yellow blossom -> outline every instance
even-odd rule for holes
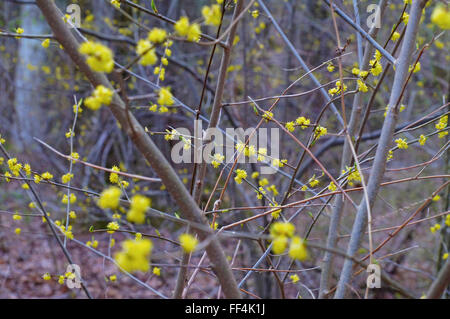
[[[137,241],[128,239],[122,242],[122,250],[115,254],[114,257],[119,267],[128,272],[132,272],[139,271],[146,272],[150,269],[149,260],[153,246],[152,242],[148,239],[144,239]]]
[[[333,72],[335,68],[335,66],[330,62],[329,64],[328,62],[327,69],[329,72]]]
[[[283,254],[286,249],[288,245],[288,238],[284,236],[276,236],[272,241],[272,251],[276,254]]]
[[[395,140],[396,143],[398,148],[401,149],[406,149],[408,148],[408,144],[406,140],[406,138],[399,138]]]
[[[331,192],[336,191],[337,187],[334,183],[334,182],[331,181],[328,187],[328,190],[333,191]]]
[[[222,14],[220,6],[216,4],[213,5],[209,7],[205,5],[202,9],[202,14],[204,18],[207,25],[218,26],[220,23]]]
[[[235,178],[234,178],[237,183],[240,184],[242,183],[242,179],[245,179],[247,177],[247,173],[246,171],[241,169],[237,169],[236,171],[236,175]]]
[[[71,173],[65,173],[67,174],[63,175],[61,179],[62,179],[62,183],[66,184],[70,182],[70,181],[73,177],[74,175]]]
[[[153,274],[157,275],[155,276],[160,276],[161,274],[161,269],[158,267],[154,267],[153,270]]]
[[[98,206],[104,209],[110,208],[111,209],[115,209],[119,206],[119,202],[121,194],[121,192],[120,188],[113,186],[102,191],[102,192],[98,201]]]
[[[107,47],[100,43],[88,41],[82,43],[79,49],[79,52],[88,56],[86,61],[89,66],[93,70],[97,72],[104,72],[109,73],[113,70],[114,66],[113,54],[111,50]]]
[[[49,180],[53,178],[53,175],[51,173],[47,172],[46,172],[42,174],[41,173],[41,177],[45,180]]]
[[[138,55],[142,55],[141,60],[140,58],[139,62],[142,66],[153,65],[157,62],[157,58],[156,51],[152,46],[151,42],[149,40],[141,39],[140,41],[139,39],[136,49],[136,51]]]
[[[171,93],[169,88],[167,86],[166,88],[162,87],[159,91],[159,97],[157,101],[159,105],[170,106],[174,104],[174,101],[172,93]]]
[[[292,283],[297,283],[299,280],[299,276],[296,274],[292,275],[291,274],[290,278],[292,281]]]
[[[421,134],[419,138],[419,144],[423,146],[426,142],[427,138],[425,135]]]
[[[293,259],[301,261],[305,260],[308,256],[308,255],[304,241],[304,240],[299,237],[296,236],[292,238],[291,243],[289,249],[289,256]]]
[[[186,37],[188,41],[192,41],[196,42],[200,40],[201,31],[200,30],[200,26],[196,23],[190,24],[188,17],[183,16],[175,23],[174,28],[177,34],[183,37]]]
[[[185,233],[179,236],[179,238],[180,244],[184,251],[184,252],[189,253],[193,252],[195,249],[198,243],[198,241],[194,236],[190,234]]]
[[[290,132],[292,132],[296,129],[295,128],[294,122],[290,121],[292,122],[287,122],[285,125],[286,129]]]
[[[298,117],[295,121],[296,124],[300,126],[301,129],[306,129],[310,124],[310,120],[302,116],[303,117]]]
[[[215,159],[210,163],[213,165],[214,168],[220,167],[219,166],[223,161],[225,157],[225,156],[219,153],[215,153],[213,158]]]
[[[153,43],[160,44],[158,43],[162,43],[166,40],[167,36],[167,32],[165,29],[157,28],[153,28],[148,34],[148,40]]]
[[[112,234],[121,227],[119,225],[117,222],[113,221],[114,222],[109,222],[107,225],[107,227],[108,231],[106,231],[110,234]]]
[[[434,9],[431,15],[431,22],[433,23],[442,29],[446,30],[450,30],[450,11],[446,6],[438,4]]]
[[[98,85],[94,91],[92,96],[89,97],[85,99],[84,104],[89,108],[93,110],[97,110],[103,105],[108,105],[110,104],[112,100],[113,92],[112,90],[102,85]]]
[[[64,194],[61,202],[64,204],[68,204],[69,200],[71,204],[74,204],[75,203],[77,198],[76,197],[72,192],[70,195],[70,198],[68,198],[67,194]]]
[[[290,238],[293,236],[295,231],[295,227],[292,223],[288,222],[276,222],[271,225],[270,229],[270,233],[272,237],[284,236]]]
[[[119,177],[117,173],[111,173],[109,177],[109,181],[113,184],[117,184],[119,181]],[[120,169],[116,166],[115,165],[112,167],[112,171],[116,172],[120,172]]]
[[[136,195],[132,197],[131,202],[130,209],[127,214],[127,217],[128,221],[140,224],[144,223],[145,219],[145,214],[146,210],[150,207],[151,203],[151,199],[148,198],[142,195]]]
[[[50,39],[45,39],[41,44],[42,47],[47,48],[48,48],[50,43]]]
[[[318,127],[316,127],[314,132],[315,136],[315,139],[318,139],[323,136],[327,134],[327,128],[323,127],[319,125],[316,126]]]
[[[119,0],[112,0],[109,2],[117,8],[120,8],[120,4]]]

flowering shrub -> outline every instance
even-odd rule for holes
[[[447,267],[450,234],[448,151],[448,77],[450,13],[448,3],[424,1],[380,1],[383,20],[379,27],[365,25],[367,1],[355,1],[361,20],[346,15],[356,9],[351,2],[210,0],[206,1],[171,1],[76,1],[83,13],[80,29],[73,24],[75,18],[48,0],[36,0],[36,7],[13,1],[0,4],[10,21],[0,20],[0,63],[2,67],[0,125],[0,243],[0,260],[7,259],[18,269],[26,269],[38,284],[56,296],[77,281],[82,289],[74,290],[75,297],[97,297],[93,292],[109,297],[129,296],[130,290],[142,297],[205,298],[275,297],[298,298],[353,298],[363,295],[370,298],[449,296],[439,288]],[[376,265],[394,270],[382,272],[383,290],[365,289],[368,265]],[[15,259],[12,248],[19,237],[22,254],[41,259],[31,270]],[[1,298],[14,295],[10,282],[20,280],[14,271],[6,280]],[[43,17],[34,21],[23,19],[29,14]],[[57,261],[53,268],[47,260],[52,256]],[[45,235],[55,239],[43,245]],[[32,297],[42,296],[39,287]],[[206,129],[196,128],[199,120]]]

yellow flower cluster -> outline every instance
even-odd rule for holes
[[[98,241],[96,240],[91,240],[93,241],[88,241],[86,242],[86,246],[94,248],[94,249],[98,247]]]
[[[300,116],[302,117],[298,117],[295,121],[295,122],[299,127],[300,125],[300,128],[304,130],[305,129],[310,125],[310,119],[304,118],[306,117]]]
[[[250,157],[251,156],[256,155],[257,152],[255,146],[253,145],[246,146],[244,142],[239,141],[236,145],[235,147],[238,152],[240,153],[244,152],[244,156]]]
[[[377,49],[374,55],[374,59],[370,60],[369,63],[369,64],[371,67],[370,73],[374,76],[377,76],[381,74],[383,70],[381,62],[380,63],[381,58],[381,54]]]
[[[200,36],[201,32],[199,24],[195,23],[190,24],[188,17],[184,16],[183,16],[175,23],[174,28],[177,34],[183,37],[186,37],[187,40],[196,42],[200,40]]]
[[[142,56],[139,62],[141,65],[145,66],[150,65],[154,65],[157,61],[157,57],[156,52],[152,45],[150,41],[145,39],[142,39],[138,41],[138,43],[136,49],[137,54]]]
[[[292,132],[294,131],[296,126],[300,126],[300,128],[304,130],[305,129],[310,125],[310,120],[302,116],[303,117],[299,117],[294,121],[287,122],[285,125],[286,129],[290,132]]]
[[[49,47],[50,43],[50,39],[45,39],[41,44],[42,47],[47,48]]]
[[[272,212],[271,211],[271,215],[275,220],[279,218],[281,213],[281,209],[277,209]],[[277,202],[275,200],[273,204],[271,203],[268,205],[271,207],[277,207],[279,206]],[[263,191],[263,189],[264,188],[260,187],[260,191]],[[265,190],[263,193],[265,194]]]
[[[132,240],[129,239],[122,242],[122,250],[115,254],[114,258],[119,266],[119,267],[128,272],[132,272],[139,271],[146,272],[150,269],[149,260],[153,246],[152,242],[148,239]]]
[[[340,94],[342,89],[341,81],[336,81],[336,87],[333,88],[328,90],[328,93],[332,96],[334,96],[336,94]],[[343,86],[343,92],[347,91],[347,87],[344,83]]]
[[[433,226],[431,227],[430,228],[431,233],[435,233],[437,231],[441,229],[441,225],[437,223]]]
[[[222,14],[220,6],[216,4],[215,4],[211,6],[204,6],[202,9],[202,14],[204,18],[207,25],[218,26],[220,25]]]
[[[448,130],[444,131],[446,128],[448,124],[448,115],[444,115],[446,116],[441,117],[438,123],[436,125],[435,123],[435,128],[439,131],[440,131],[438,135],[440,139],[448,135]]]
[[[74,236],[72,232],[72,227],[70,224],[67,228],[67,231],[66,228],[64,225],[58,225],[63,234],[68,238],[73,240]]]
[[[165,140],[169,141],[170,140],[174,140],[178,134],[178,132],[174,129],[173,128],[170,132],[167,128],[166,131],[167,132],[164,137],[165,139]]]
[[[319,183],[319,181],[315,176],[314,174],[309,180],[308,182],[311,187],[316,187]]]
[[[263,161],[265,160],[265,156],[267,155],[267,148],[259,148],[257,154],[258,152],[257,159],[257,160],[262,162]]]
[[[406,138],[399,138],[395,140],[396,143],[398,148],[401,149],[406,149],[408,148],[408,144]]]
[[[241,169],[237,169],[236,171],[236,175],[234,179],[235,179],[236,183],[240,184],[242,183],[242,179],[245,179],[247,177],[247,173],[246,171]]]
[[[79,49],[79,52],[88,56],[86,61],[91,69],[97,72],[104,72],[109,73],[113,70],[114,66],[113,54],[111,50],[107,47],[100,43],[88,41],[83,43],[82,43]]]
[[[52,174],[48,172],[43,172],[45,173],[41,174],[41,177],[45,180],[49,180],[53,179],[53,175]]]
[[[214,158],[212,162],[211,163],[215,169],[216,168],[219,167],[219,166],[223,161],[225,157],[225,156],[219,153],[215,153],[217,154],[214,154],[213,158]]]
[[[315,129],[314,134],[314,138],[317,139],[318,139],[323,136],[327,134],[327,130],[326,128],[319,125],[317,125],[317,127]]]
[[[292,281],[292,283],[297,283],[300,279],[298,275],[296,274],[292,275],[291,274],[290,278]]]
[[[121,194],[121,192],[120,188],[113,186],[102,191],[102,192],[98,201],[98,206],[103,209],[115,209],[119,206],[119,202]]]
[[[159,67],[155,67],[154,72],[155,75],[159,75],[159,79],[162,81],[164,81],[165,77],[165,71],[166,69],[162,67],[162,68],[158,66]]]
[[[291,241],[291,244],[289,248],[289,255],[292,259],[301,261],[305,260],[308,256],[308,251],[307,253],[305,241],[301,238],[297,236],[294,236]]]
[[[328,187],[328,190],[333,191],[331,192],[336,191],[337,187],[334,183],[335,182],[331,181]]]
[[[184,252],[189,253],[193,252],[196,248],[198,244],[198,241],[193,235],[186,233],[182,234],[179,237],[180,244],[184,251]]]
[[[417,62],[414,67],[414,70],[412,65],[410,66],[409,67],[408,73],[409,72],[413,71],[413,73],[416,73],[420,71],[421,70],[421,66],[420,62]]]
[[[368,87],[367,86],[363,81],[364,80],[358,79],[357,82],[357,86],[359,91],[364,92],[364,93],[368,91]]]
[[[167,36],[167,32],[165,29],[157,28],[152,28],[154,29],[150,30],[147,37],[149,41],[156,44],[160,44],[164,42],[166,40]]]
[[[115,6],[115,7],[120,8],[120,4],[119,0],[111,0],[110,3]]]
[[[262,117],[266,122],[267,122],[273,119],[273,113],[268,111],[265,111]]]
[[[110,234],[112,234],[120,228],[119,224],[117,222],[113,221],[114,222],[109,222],[107,225],[107,226],[108,231],[106,231]]]
[[[401,19],[404,24],[407,25],[409,21],[409,14],[405,12],[405,14],[404,12]]]
[[[62,183],[66,184],[70,182],[70,181],[73,177],[74,175],[71,173],[67,173],[63,175],[61,179],[62,179]]]
[[[342,170],[342,174],[346,174],[348,171],[348,178],[347,176],[348,183],[351,187],[352,186],[354,185],[354,181],[357,182],[361,182],[361,177],[360,172],[356,169],[358,168],[354,167],[351,168],[349,167],[347,165],[345,170]]]
[[[98,85],[94,91],[92,96],[86,98],[84,104],[89,108],[94,111],[99,109],[102,105],[108,105],[110,104],[112,100],[113,92],[112,90],[102,85]]]
[[[392,34],[391,40],[394,42],[396,42],[400,37],[400,33],[396,31]]]
[[[116,173],[110,173],[109,180],[112,184],[118,184],[119,182],[119,175]],[[120,172],[120,171],[119,167],[118,167],[114,165],[112,168],[113,171],[116,172]]]
[[[161,274],[161,269],[158,267],[154,267],[152,272],[157,276],[160,276]]]
[[[286,129],[290,132],[293,132],[295,129],[295,125],[293,121],[289,122],[288,121],[285,125]]]
[[[132,197],[131,202],[130,210],[128,211],[127,216],[128,221],[133,222],[139,224],[143,224],[145,220],[145,214],[146,210],[150,207],[151,203],[151,199],[148,198],[142,195],[136,195]]]
[[[393,152],[394,151],[390,150],[389,149],[388,154],[386,158],[386,161],[389,161],[393,159]]]
[[[14,176],[19,176],[20,172],[20,171],[22,168],[22,164],[18,163],[17,158],[12,158],[7,161],[7,163],[9,168],[11,172]]]
[[[301,260],[299,261],[305,260],[308,256],[304,240],[297,236],[294,236],[295,230],[295,226],[288,222],[276,222],[272,224],[270,230],[270,234],[272,238],[272,251],[276,254],[282,254],[287,248],[289,243],[289,239],[291,239],[289,250],[289,255],[292,259]]]
[[[423,146],[426,142],[427,141],[427,137],[425,135],[421,134],[419,138],[419,144]]]
[[[355,67],[355,68],[352,69],[352,74],[356,75],[354,76],[358,76],[362,79],[364,79],[368,76],[369,72],[368,71],[364,71],[359,69]]]
[[[329,64],[328,62],[327,69],[329,72],[333,72],[335,69],[335,65],[334,67],[333,63],[330,62]]]
[[[68,198],[67,194],[64,194],[62,200],[60,201],[64,204],[68,204],[69,201],[71,205],[75,203],[77,199],[75,195],[72,192]]]
[[[287,159],[283,159],[281,160],[277,158],[272,160],[272,165],[275,167],[284,167],[285,164],[287,164]]]
[[[174,99],[169,87],[162,87],[159,91],[159,96],[157,102],[160,105],[166,106],[170,106],[174,104]]]
[[[434,9],[431,16],[431,22],[433,23],[442,29],[446,30],[450,30],[450,10],[444,6],[442,5],[437,5]]]

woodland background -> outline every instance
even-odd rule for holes
[[[43,38],[16,38],[10,35],[20,26],[26,35],[51,35],[52,31],[34,1],[8,1],[0,1],[0,133],[6,150],[23,163],[28,163],[38,172],[50,171],[58,182],[68,168],[68,161],[35,139],[39,139],[64,154],[70,154],[70,144],[64,135],[72,125],[74,97],[79,100],[90,95],[92,86],[54,39],[46,50],[41,45]],[[450,227],[445,225],[445,217],[449,210],[449,184],[439,189],[440,200],[426,201],[449,178],[448,136],[440,138],[434,133],[423,146],[416,142],[404,150],[396,149],[382,180],[388,182],[416,176],[442,176],[434,179],[413,180],[381,187],[372,210],[372,234],[375,247],[416,211],[413,220],[373,256],[387,275],[416,299],[426,293],[445,261],[443,257],[450,246]],[[6,182],[3,174],[0,178],[0,298],[85,298],[84,292],[41,279],[45,272],[55,275],[64,274],[67,262],[48,227],[38,215],[39,210],[28,207],[30,199],[19,181]],[[243,16],[237,28],[238,42],[233,48],[221,103],[229,103],[279,95],[306,72],[261,6],[253,6]],[[330,8],[325,1],[263,1],[298,54],[310,68],[321,67],[312,73],[322,85],[339,78],[337,54],[342,53],[341,61],[345,77],[353,77],[351,70],[358,62],[358,41],[355,30],[337,15],[336,20],[342,45],[339,51]],[[421,71],[413,74],[402,98],[403,106],[396,127],[398,131],[410,125],[413,129],[396,135],[411,141],[436,131],[434,125],[439,118],[448,113],[450,42],[448,33],[432,25],[430,15],[438,1],[431,1],[420,24],[411,64],[415,61],[422,47],[430,42],[420,59]],[[122,171],[154,178],[159,177],[123,130],[107,107],[94,112],[85,108],[77,120],[73,147],[83,161],[108,169],[117,164]],[[242,287],[248,293],[241,293],[246,298],[309,298],[318,296],[324,251],[310,248],[308,261],[291,263],[289,258],[272,257],[263,260]],[[147,33],[106,1],[71,0],[80,6],[82,15],[81,33],[89,39],[101,42],[113,50],[118,63],[125,66],[136,57],[135,44]],[[163,84],[171,87],[173,94],[196,114],[212,47],[175,40]],[[94,298],[156,298],[155,294],[118,271],[114,264],[69,240],[67,246],[75,263],[81,265],[83,277]],[[164,132],[171,127],[192,127],[194,115],[185,108],[175,107],[176,111],[160,114],[147,110],[156,91],[134,75],[126,79],[127,94],[131,97],[131,111],[142,125],[156,134],[151,137],[170,163],[171,142],[164,139]],[[110,219],[95,203],[96,195],[77,192],[78,201],[73,207],[78,217],[72,222],[75,238],[82,242],[98,240],[98,251],[108,254],[109,235],[104,232],[92,233],[89,228],[104,229]],[[327,102],[309,77],[305,75],[288,93],[312,92],[299,96],[280,99],[273,116],[283,124],[302,116],[314,120]],[[161,267],[161,275],[138,273],[136,277],[169,297],[175,286],[181,255],[177,247],[168,241],[153,239],[152,267]],[[341,158],[345,137],[335,114],[328,107],[320,122],[329,132],[308,148],[336,179],[341,173]],[[313,244],[326,245],[333,202],[325,198],[307,202],[293,221],[298,234]],[[391,67],[373,100],[357,152],[360,156],[377,147],[394,78]],[[226,255],[233,259],[233,273],[238,283],[262,256],[270,241],[257,241],[230,237],[220,240]],[[127,178],[129,195],[139,193],[152,198],[152,207],[173,216],[180,213],[176,203],[161,183]],[[159,13],[175,21],[185,15],[201,23],[202,6],[216,3],[210,0],[154,1]],[[74,164],[72,186],[99,194],[109,183],[109,172],[80,164]],[[219,122],[220,127],[255,127],[260,119],[251,103],[223,106]],[[246,184],[236,184],[232,178],[221,204],[222,209],[268,205],[268,201],[257,199],[254,189]],[[376,39],[391,54],[397,42],[389,41],[393,26],[397,24],[405,7],[404,0],[387,1]],[[219,291],[219,285],[206,260],[187,294],[189,298],[216,298]],[[43,183],[35,186],[53,219],[64,219],[66,208],[61,199],[67,189]],[[169,219],[151,217],[147,225],[137,227],[141,232],[176,240],[186,227]],[[206,118],[210,117],[223,49],[218,45],[211,65],[201,112]],[[286,132],[281,131],[280,156],[290,164],[281,169],[291,176],[303,150]],[[297,172],[297,179],[306,185],[313,175],[320,178],[320,189],[328,185],[329,179],[307,154]],[[346,250],[356,212],[346,199],[339,230],[338,248]],[[121,8],[142,25],[173,30],[171,24],[122,3]],[[219,227],[259,214],[261,210],[241,209],[218,214]],[[353,279],[347,298],[364,298],[367,273],[363,268]],[[203,208],[221,171],[209,165],[199,206]],[[234,230],[257,234],[266,233],[271,217],[267,215]],[[370,290],[369,298],[403,298],[408,297],[383,281],[382,288]],[[191,185],[193,164],[171,164],[188,190]],[[281,174],[268,175],[269,183],[277,186],[280,203],[291,179]],[[152,68],[136,64],[131,70],[151,82],[157,82]],[[332,271],[332,288],[336,284],[344,261],[343,256],[337,256]],[[358,1],[361,25],[366,32],[367,7],[372,1]],[[353,19],[353,1],[332,1]],[[295,185],[296,193],[288,201],[298,201],[314,195]],[[355,258],[362,259],[370,250],[366,234]],[[204,253],[200,251],[193,254],[188,272],[190,276]],[[369,92],[362,95],[362,107],[366,106],[376,85],[372,78],[369,83]],[[293,134],[307,146],[309,133],[297,128]],[[229,27],[233,9],[233,3],[226,13],[222,32]],[[347,120],[352,109],[353,94],[345,97]],[[202,32],[215,37],[218,28],[202,25]],[[348,193],[357,205],[363,197],[363,191]],[[114,236],[117,246],[130,234],[117,232]],[[362,164],[367,183],[372,162]],[[282,211],[286,218],[297,212],[298,208],[287,208]],[[151,0],[135,1],[152,12]],[[257,103],[267,111],[274,99]],[[70,2],[55,0],[62,12]],[[326,61],[332,59],[336,69],[328,72]],[[12,213],[25,214],[20,222],[12,219]],[[245,164],[249,179],[255,167]],[[429,230],[437,223],[443,226],[436,233]],[[293,272],[263,271],[275,267]],[[291,274],[298,274],[300,282],[292,283]],[[274,122],[268,122],[263,127],[278,127]],[[333,101],[341,113],[341,100]],[[354,82],[348,81],[349,91],[355,89]],[[2,174],[8,169],[5,162],[0,168]],[[257,19],[251,15],[254,10],[260,11]],[[118,279],[114,282],[108,279],[114,273]],[[14,233],[17,227],[22,229],[20,236]],[[357,122],[363,123],[364,111]]]

